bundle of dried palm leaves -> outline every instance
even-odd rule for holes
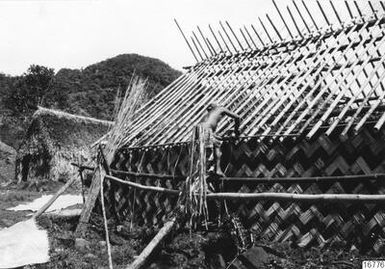
[[[139,108],[143,103],[145,95],[144,95],[147,83],[147,79],[143,79],[135,75],[134,74],[125,93],[124,97],[120,100],[119,95],[115,102],[119,108],[116,110],[115,115],[114,124],[112,128],[108,134],[107,142],[105,148],[105,153],[108,164],[110,164],[117,150],[118,149],[127,144],[126,138],[132,129],[132,125],[138,113],[136,113]]]

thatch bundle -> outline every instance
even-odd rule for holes
[[[33,116],[31,123],[23,140],[18,150],[16,160],[16,178],[18,182],[30,180],[42,180],[65,181],[74,176],[78,176],[78,171],[69,163],[74,162],[84,164],[91,161],[94,155],[91,151],[90,145],[96,141],[102,136],[107,133],[112,126],[112,122],[85,117],[39,107]]]

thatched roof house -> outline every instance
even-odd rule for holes
[[[112,124],[112,122],[85,117],[39,107],[32,117],[32,121],[22,142],[17,152],[16,163],[16,178],[18,181],[39,180],[67,181],[69,177],[78,176],[77,170],[69,163],[79,161],[83,163],[91,161],[92,157],[90,149],[90,145],[102,136],[107,133]]]

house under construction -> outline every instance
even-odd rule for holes
[[[161,227],[177,204],[178,195],[196,163],[193,131],[203,116],[209,103],[216,102],[241,116],[241,135],[239,139],[230,135],[232,126],[231,120],[223,120],[218,128],[225,137],[222,146],[221,170],[225,173],[225,177],[208,175],[205,169],[201,172],[216,189],[206,195],[208,200],[217,200],[224,204],[228,212],[237,214],[245,228],[264,239],[275,241],[291,241],[301,245],[324,245],[332,240],[343,240],[365,251],[379,251],[385,239],[385,131],[384,127],[385,117],[385,7],[382,2],[343,2],[344,10],[337,9],[332,2],[316,2],[317,14],[302,1],[295,1],[285,10],[276,6],[285,29],[280,31],[269,16],[259,20],[259,25],[234,29],[228,22],[220,23],[216,31],[209,25],[207,37],[199,27],[190,38],[182,33],[197,63],[139,110],[130,133],[125,139],[126,146],[119,149],[110,165],[111,175],[131,184],[127,185],[113,179],[105,181],[104,194],[108,215],[119,220],[130,218],[140,224]],[[209,201],[209,220],[223,216]],[[342,19],[343,12],[350,19]],[[285,30],[289,38],[282,37]]]

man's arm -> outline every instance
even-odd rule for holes
[[[239,136],[240,117],[239,115],[231,111],[226,108],[223,108],[223,113],[228,116],[234,119],[235,125],[234,123],[234,127],[235,135],[238,136]]]

